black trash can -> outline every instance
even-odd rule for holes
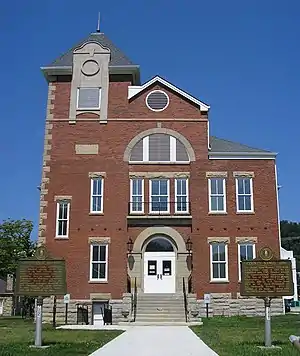
[[[104,312],[103,319],[104,325],[108,325],[108,324],[112,325],[112,307],[108,305],[107,304],[104,308]]]

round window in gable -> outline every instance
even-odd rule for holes
[[[146,104],[149,109],[153,111],[162,111],[167,108],[167,107],[169,104],[169,99],[168,95],[164,92],[160,90],[156,90],[149,93],[146,98]]]

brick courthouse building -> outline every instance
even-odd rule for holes
[[[203,315],[203,293],[211,293],[210,314],[254,314],[262,311],[262,304],[255,299],[244,299],[239,296],[241,260],[254,258],[257,250],[264,245],[271,246],[278,258],[280,249],[276,166],[274,153],[211,136],[209,128],[209,105],[158,76],[142,84],[140,80],[140,69],[102,33],[93,33],[42,70],[49,85],[41,191],[39,241],[45,244],[52,255],[66,259],[68,292],[71,296],[70,317],[76,322],[76,304],[85,302],[89,307],[90,322],[98,322],[101,318],[101,308],[105,302],[112,305],[114,322],[124,319],[122,311],[131,309],[131,292],[137,291],[137,320],[144,320],[138,313],[144,299],[150,303],[178,304],[178,320],[183,316],[185,309],[183,294],[187,294],[189,319]],[[45,317],[50,316],[52,298],[45,301]],[[153,310],[144,321],[156,320]],[[62,311],[62,301],[58,301],[58,312]],[[276,306],[281,310],[282,304],[280,299]]]

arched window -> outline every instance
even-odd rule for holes
[[[166,238],[158,237],[153,239],[147,244],[145,252],[173,252],[174,250],[173,246],[172,245]]]
[[[139,141],[135,145],[132,149],[129,161],[134,162],[189,162],[190,160],[189,156],[185,147],[183,143],[176,138],[171,135],[167,134],[159,133],[155,133],[144,137]]]

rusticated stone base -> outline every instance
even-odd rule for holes
[[[131,305],[131,294],[124,294],[122,299],[110,299],[109,304],[112,308],[112,324],[118,324],[119,322],[123,322],[130,319]],[[78,306],[85,306],[88,310],[88,323],[93,325],[92,304],[93,302],[102,301],[97,299],[76,300],[72,299],[68,305],[67,322],[69,324],[77,324],[77,310]],[[52,323],[53,319],[53,313],[54,297],[45,298],[43,302],[43,323]],[[66,307],[63,299],[56,299],[56,324],[61,325],[65,324]],[[129,311],[129,316],[125,319],[122,313],[123,309]]]
[[[3,312],[2,316],[12,316],[13,310],[13,297],[3,297]]]
[[[231,293],[211,293],[211,302],[208,306],[208,311],[209,317],[218,316],[237,316],[241,315],[248,316],[264,316],[264,302],[262,299],[246,297],[242,297],[238,294],[236,299],[231,298]],[[195,294],[189,294],[188,298],[189,318],[192,322],[195,318],[204,317],[206,316],[206,306],[203,299],[198,301]],[[272,299],[271,306],[271,315],[279,315],[284,313],[284,307],[283,302],[281,297],[276,299]],[[198,313],[194,311],[198,311]]]

